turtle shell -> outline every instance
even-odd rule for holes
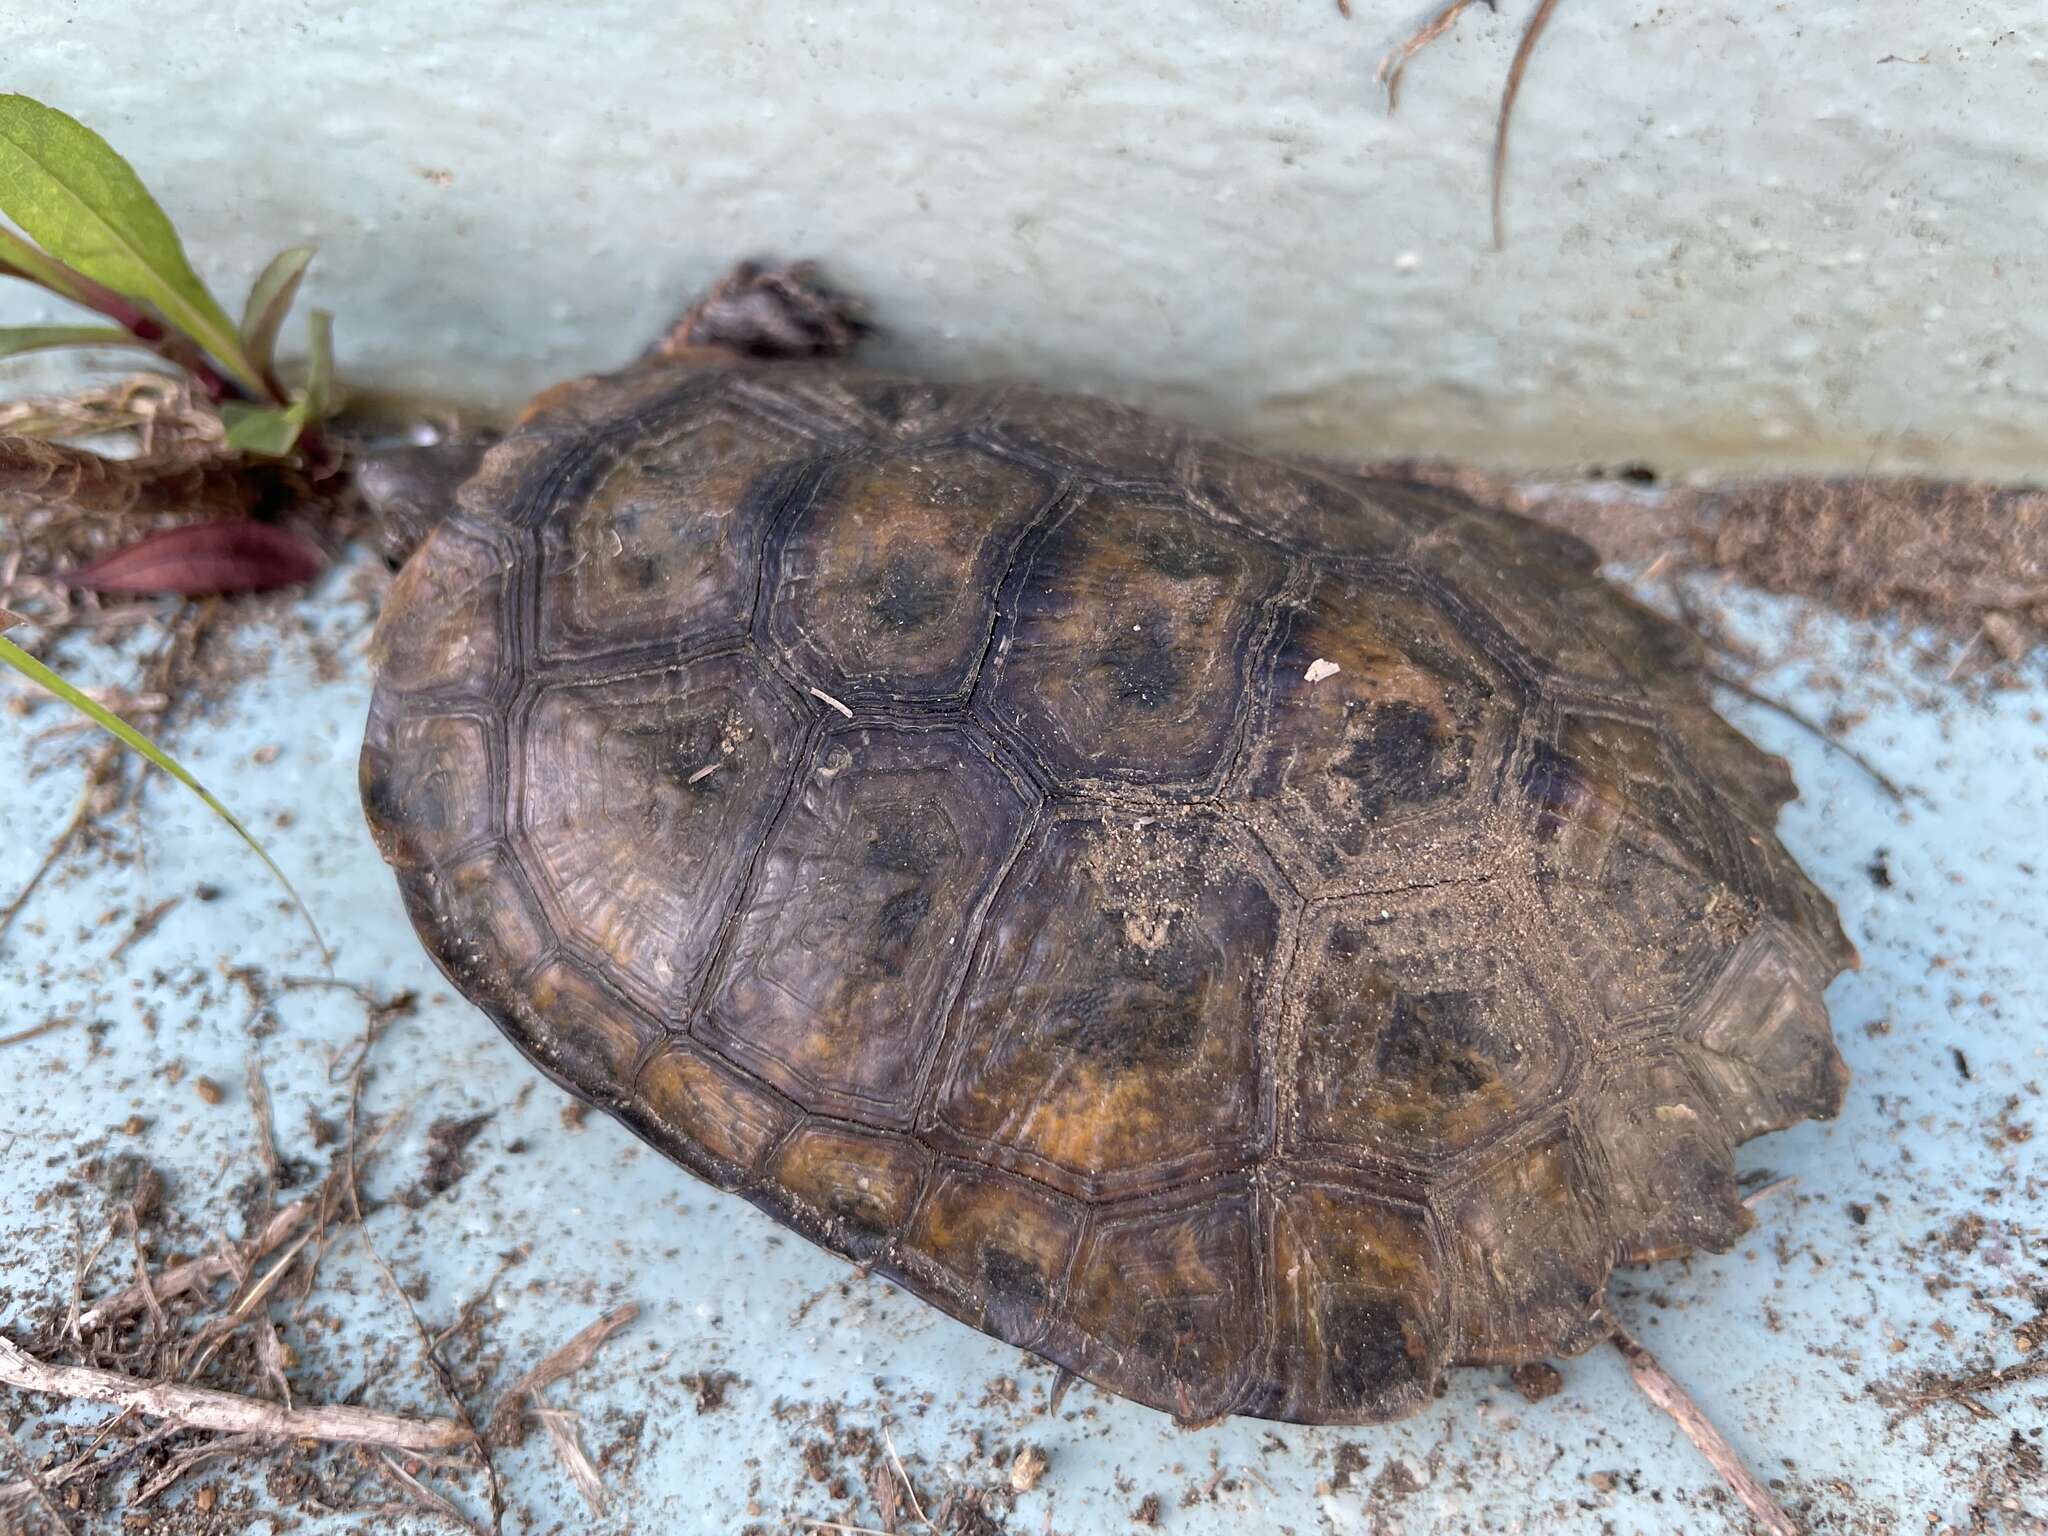
[[[544,1072],[697,1174],[980,1329],[1185,1421],[1238,1412],[1309,1423],[1385,1420],[1425,1403],[1448,1364],[1524,1362],[1590,1345],[1613,1264],[1730,1245],[1751,1224],[1731,1177],[1737,1142],[1838,1108],[1845,1084],[1821,992],[1853,956],[1829,904],[1772,836],[1789,774],[1712,713],[1691,639],[1599,580],[1581,543],[1439,491],[1274,461],[1097,400],[782,364],[641,368],[543,395],[400,575],[383,616],[361,782],[369,821],[433,958]]]

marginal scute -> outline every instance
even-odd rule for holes
[[[1187,1421],[1203,1421],[1229,1411],[1247,1389],[1264,1340],[1253,1246],[1253,1218],[1249,1194],[1226,1186],[1208,1186],[1199,1204],[1176,1210],[1098,1220],[1080,1254],[1065,1318],[1086,1337],[1083,1375],[1112,1370],[1121,1390]]]
[[[643,1052],[659,1038],[659,1026],[574,963],[559,959],[550,961],[527,981],[523,1000],[510,1027],[531,1055],[582,1094],[616,1106],[634,1079],[634,1069]]]
[[[1614,1228],[1626,1259],[1637,1263],[1699,1250],[1725,1251],[1755,1223],[1735,1188],[1732,1148],[1721,1119],[1701,1085],[1676,1055],[1631,1052],[1602,1066],[1590,1079],[1580,1115],[1588,1138],[1605,1165]]]
[[[1183,503],[1143,501],[1094,490],[1041,538],[1026,563],[990,665],[995,677],[984,686],[991,715],[1032,744],[1061,781],[1200,782],[1224,764],[1243,695],[1245,655],[1258,633],[1262,609],[1287,576],[1286,561],[1278,553],[1203,520]]]
[[[1425,1208],[1332,1183],[1305,1183],[1276,1197],[1270,1266],[1275,1285],[1274,1356],[1269,1368],[1270,1398],[1261,1411],[1288,1420],[1366,1422],[1402,1417],[1429,1400],[1443,1365],[1446,1270]]]
[[[994,587],[1018,540],[1053,494],[1049,476],[966,448],[941,452],[854,459],[828,473],[781,543],[769,623],[771,635],[797,666],[840,695],[872,690],[900,699],[939,699],[966,690],[987,647],[995,608]]]
[[[443,522],[395,578],[372,641],[372,661],[381,685],[400,693],[456,692],[486,694],[510,668],[503,625],[509,553],[456,521]]]
[[[1080,1209],[1030,1181],[1005,1176],[972,1163],[948,1162],[941,1166],[899,1246],[897,1261],[936,1286],[953,1310],[984,1329],[1020,1345],[1035,1340],[1050,1322],[1063,1296],[1067,1271],[1081,1227]]]
[[[991,913],[951,1030],[954,1055],[938,1096],[936,1129],[986,1158],[1083,1194],[1239,1164],[1252,1150],[1262,1106],[1254,1030],[1282,921],[1282,908],[1223,823],[1191,814],[1168,818],[1095,813],[1047,827],[1020,861]]]
[[[1617,1254],[1606,1225],[1607,1196],[1567,1130],[1513,1148],[1465,1184],[1437,1197],[1443,1205],[1452,1265],[1452,1357],[1474,1363],[1517,1363],[1549,1355],[1577,1353],[1597,1339],[1604,1286]]]
[[[770,1150],[800,1118],[800,1112],[779,1096],[723,1066],[686,1041],[669,1040],[641,1068],[628,1103],[629,1119],[673,1155],[681,1156],[701,1173],[706,1172],[704,1153],[713,1160],[708,1173],[723,1182],[759,1169]]]
[[[1834,1042],[1820,988],[1810,964],[1774,922],[1753,935],[1686,1023],[1686,1034],[1697,1043],[1696,1062],[1736,1143],[1810,1118],[1827,1120],[1839,1112],[1849,1076]]]
[[[793,1199],[851,1256],[862,1260],[885,1248],[907,1222],[925,1172],[926,1156],[916,1142],[906,1137],[874,1134],[825,1122],[807,1121],[788,1137],[775,1156],[770,1172],[780,1191]]]
[[[623,987],[666,1016],[683,1012],[711,959],[727,912],[789,786],[802,727],[792,702],[744,655],[729,655],[607,679],[565,682],[544,688],[520,731],[518,823],[529,869],[553,910],[557,929]]]
[[[697,1036],[814,1109],[908,1127],[962,946],[1026,822],[1029,807],[1008,777],[962,731],[855,727],[824,737],[799,780],[796,795],[760,857]]]
[[[432,869],[501,831],[500,816],[488,789],[495,779],[489,732],[483,721],[473,714],[406,714],[394,719],[386,712],[374,714],[359,763],[360,793],[385,857],[396,866]]]

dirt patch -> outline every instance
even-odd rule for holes
[[[421,1178],[400,1197],[407,1206],[416,1209],[434,1197],[455,1187],[470,1170],[465,1155],[467,1149],[494,1116],[487,1111],[464,1118],[441,1117],[430,1126],[426,1137],[427,1164]]]
[[[1367,475],[1437,486],[1564,528],[1589,542],[1605,560],[1725,573],[1767,591],[1810,598],[1858,619],[1893,616],[1957,634],[2010,662],[2048,639],[2048,490],[1903,478],[1787,478],[1665,489],[1644,471],[1624,471],[1618,479],[1557,483],[1520,481],[1455,464],[1403,460],[1365,465]]]

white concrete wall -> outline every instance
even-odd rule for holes
[[[1670,471],[1800,464],[2040,477],[2048,472],[2048,17],[2040,0],[1724,0],[1717,5],[1564,0],[1527,81],[1509,182],[1507,252],[1488,247],[1486,162],[1495,99],[1531,0],[1473,11],[1411,70],[1401,114],[1389,119],[1371,75],[1381,51],[1421,14],[1409,0],[1358,0],[1347,24],[1329,0],[1206,0],[681,4],[673,0],[0,0],[0,81],[87,119],[131,156],[174,213],[229,305],[271,247],[311,237],[323,247],[311,292],[338,313],[344,374],[358,383],[503,404],[558,376],[629,356],[695,286],[743,252],[811,254],[872,300],[889,333],[880,360],[950,375],[999,371],[1111,391],[1282,442],[1347,453],[1438,452],[1527,467],[1640,459]],[[56,311],[13,291],[0,296],[0,323]],[[0,389],[47,376],[16,363]]]

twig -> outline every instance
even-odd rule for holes
[[[153,932],[167,915],[184,900],[181,894],[169,898],[151,907],[137,917],[128,932],[107,956],[108,963],[118,960],[136,943]]]
[[[931,1523],[922,1509],[915,1492],[885,1426],[882,1431],[885,1446],[896,1477],[909,1502],[912,1514],[919,1523],[927,1525]]]
[[[1739,1455],[1686,1392],[1646,1348],[1610,1315],[1611,1341],[1623,1357],[1638,1387],[1656,1406],[1668,1414],[1760,1524],[1774,1536],[1800,1536],[1799,1528],[1741,1462]]]
[[[275,1144],[272,1102],[264,1075],[261,1053],[253,1050],[248,1056],[245,1067],[245,1089],[255,1122],[258,1152],[265,1180],[265,1207],[274,1206],[281,1177],[281,1171]]]
[[[73,1025],[78,1021],[78,1015],[70,1014],[46,1020],[39,1024],[5,1036],[0,1036],[0,1048],[22,1043]]]
[[[160,1474],[143,1485],[130,1502],[139,1507],[166,1490],[198,1467],[209,1461],[242,1454],[267,1443],[258,1435],[234,1435],[184,1451],[172,1460]]]
[[[1884,1394],[1900,1406],[1899,1419],[1941,1402],[1954,1402],[1981,1421],[1997,1417],[1995,1411],[1975,1400],[1977,1394],[2048,1376],[2048,1354],[2008,1366],[1982,1369],[1960,1377],[1936,1381],[1927,1386],[1910,1391]]]
[[[379,1451],[369,1459],[373,1467],[415,1498],[425,1507],[478,1536],[486,1536],[482,1529],[459,1510],[452,1502],[408,1472],[385,1452]]]
[[[148,1297],[163,1301],[203,1288],[220,1279],[237,1273],[237,1261],[246,1268],[273,1250],[312,1214],[318,1202],[312,1197],[295,1201],[278,1212],[258,1236],[238,1245],[225,1245],[209,1255],[164,1270],[146,1287],[138,1282],[101,1298],[80,1316],[70,1332],[76,1338],[144,1310],[150,1303]]]
[[[1855,764],[1876,782],[1895,803],[1904,804],[1907,796],[1900,786],[1878,768],[1866,757],[1790,706],[1722,673],[1708,673],[1711,681],[1758,705],[1771,710],[1804,729]]]
[[[32,1495],[50,1517],[59,1531],[71,1536],[73,1529],[50,1495],[49,1487],[13,1434],[7,1428],[4,1421],[0,1421],[0,1442],[4,1442],[10,1455],[25,1475],[25,1483]],[[0,1339],[0,1346],[6,1342]]]
[[[224,1316],[209,1323],[198,1340],[190,1362],[179,1373],[196,1379],[229,1336],[255,1315],[316,1234],[307,1231],[298,1238]],[[289,1405],[288,1389],[283,1400]]]
[[[1527,25],[1512,61],[1501,101],[1496,131],[1492,172],[1492,215],[1495,250],[1505,249],[1503,204],[1511,119],[1530,58],[1559,1],[1541,0]]]
[[[1742,1198],[1742,1204],[1752,1210],[1774,1196],[1796,1187],[1798,1180],[1796,1176],[1788,1175],[1763,1184]]]
[[[461,1443],[475,1452],[484,1467],[494,1532],[502,1532],[504,1508],[502,1489],[491,1451],[442,1361],[413,1301],[375,1244],[363,1216],[354,1155],[363,1081],[372,1047],[388,1020],[372,1008],[367,1014],[361,1046],[351,1070],[347,1114],[343,1185],[351,1213],[362,1235],[364,1248],[406,1313],[423,1348],[425,1362],[440,1391],[454,1411],[464,1436]]]
[[[280,1440],[303,1439],[384,1446],[421,1453],[450,1452],[468,1448],[471,1434],[463,1425],[446,1419],[425,1419],[343,1405],[291,1408],[219,1390],[151,1381],[96,1368],[46,1363],[0,1336],[0,1382],[29,1391],[129,1408],[151,1418],[174,1420],[186,1428]]]
[[[4,938],[16,918],[89,820],[92,805],[110,770],[124,749],[118,741],[109,741],[99,748],[89,762],[80,792],[66,821],[48,846],[37,868],[0,913],[0,938]]]
[[[502,1393],[493,1408],[489,1422],[494,1432],[499,1430],[500,1415],[513,1414],[505,1422],[507,1429],[515,1421],[522,1399],[535,1396],[546,1387],[572,1374],[586,1364],[603,1344],[639,1316],[638,1303],[629,1302],[595,1320],[565,1344],[546,1356]]]
[[[1446,0],[1439,10],[1407,39],[1390,50],[1383,57],[1375,73],[1375,80],[1386,87],[1389,114],[1397,110],[1401,78],[1408,64],[1415,56],[1450,29],[1463,11],[1481,0]],[[1484,0],[1491,10],[1495,0]]]

